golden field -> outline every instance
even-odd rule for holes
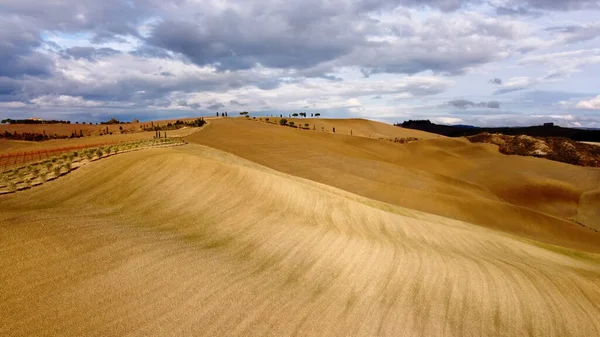
[[[66,176],[25,191],[0,196],[0,336],[56,335],[151,336],[207,335],[218,336],[600,336],[600,171],[536,158],[500,155],[497,146],[421,133],[363,120],[306,121],[336,127],[336,133],[295,129],[252,120],[227,118],[215,119],[199,131],[184,136],[189,145],[124,153],[86,165]],[[404,145],[378,139],[413,136],[423,140]]]

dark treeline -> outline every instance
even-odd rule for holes
[[[79,133],[73,132],[70,136],[64,135],[52,134],[54,135],[47,135],[45,132],[40,134],[40,133],[21,132],[21,133],[16,132],[16,131],[12,133],[8,131],[3,132],[5,133],[0,133],[0,138],[15,140],[36,141],[43,141],[53,139],[57,139],[78,138],[83,137],[83,133],[80,129]]]
[[[0,122],[4,124],[6,123],[11,124],[71,124],[71,122],[69,121],[57,120],[42,120],[24,119],[20,119],[16,120],[12,119],[5,119]]]
[[[549,124],[542,126],[518,127],[478,127],[463,125],[457,125],[453,126],[445,125],[440,125],[433,123],[428,120],[409,120],[395,126],[425,131],[451,137],[471,136],[485,132],[490,133],[499,133],[507,135],[526,135],[536,137],[562,137],[577,141],[581,141],[600,142],[600,130],[590,130],[571,128],[566,128]]]
[[[174,130],[179,129],[183,127],[200,127],[206,124],[206,121],[202,117],[191,121],[184,121],[178,120],[173,123],[162,124],[162,125],[157,124],[155,125],[152,121],[150,125],[145,124],[141,126],[144,131],[161,131]]]

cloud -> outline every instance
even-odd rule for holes
[[[528,89],[541,82],[537,79],[528,77],[514,77],[506,81],[495,90],[493,94],[504,94],[517,91]]]
[[[32,113],[98,115],[107,114],[172,116],[177,113],[202,114],[244,106],[244,110],[264,110],[291,111],[305,107],[327,111],[336,116],[358,115],[372,117],[379,113],[390,115],[428,105],[439,115],[440,110],[469,115],[480,113],[490,116],[499,114],[500,105],[490,93],[503,94],[550,84],[586,93],[567,99],[574,114],[584,114],[587,110],[574,108],[579,100],[590,97],[584,71],[594,72],[600,53],[591,47],[600,25],[592,19],[597,1],[517,0],[326,0],[290,1],[273,0],[175,1],[135,0],[75,1],[4,0],[0,5],[0,114]],[[502,115],[507,108],[523,111],[534,103],[511,101],[510,96],[502,100]],[[476,101],[448,101],[448,97],[477,97]],[[500,75],[492,80],[493,87],[481,86],[481,80]],[[503,9],[509,16],[497,16]],[[582,8],[589,12],[568,12]],[[524,15],[541,16],[535,20]],[[452,96],[438,97],[448,91]],[[540,18],[552,11],[552,17]],[[577,42],[579,50],[569,46]]]
[[[524,48],[526,43],[528,49],[535,49],[531,41],[525,38],[528,28],[520,22],[512,20],[502,20],[484,16],[474,12],[463,12],[450,15],[433,15],[424,20],[413,18],[403,18],[398,21],[388,22],[381,22],[378,26],[381,31],[380,36],[370,37],[368,46],[353,49],[352,53],[341,57],[337,64],[360,67],[364,76],[380,73],[414,74],[426,71],[448,75],[463,74],[474,67],[506,58]]]
[[[496,101],[483,102],[479,102],[477,103],[469,100],[459,99],[458,100],[454,100],[447,102],[447,106],[448,105],[455,108],[462,109],[466,109],[471,107],[475,107],[495,109],[499,109],[500,107],[500,102]]]
[[[17,78],[28,76],[49,76],[53,71],[53,66],[51,58],[37,50],[42,44],[42,39],[36,27],[30,22],[15,17],[5,16],[0,13],[0,77]]]
[[[600,94],[596,97],[588,100],[583,100],[579,101],[576,105],[576,108],[590,110],[600,110]]]
[[[499,1],[500,5],[496,5],[496,12],[500,15],[514,15],[537,16],[543,15],[543,12],[548,11],[570,11],[586,9],[596,9],[600,8],[600,3],[596,0],[508,0],[506,1]]]
[[[354,46],[364,44],[364,36],[357,29],[343,14],[337,17],[318,12],[318,7],[310,12],[316,16],[303,23],[301,30],[297,26],[303,13],[274,12],[257,15],[253,9],[244,10],[230,9],[216,13],[205,13],[200,21],[164,20],[154,25],[146,41],[150,46],[163,48],[185,56],[199,66],[213,65],[220,70],[232,70],[249,69],[259,65],[271,68],[292,68],[305,69],[337,58],[350,52]]]
[[[600,36],[600,21],[595,23],[587,24],[580,24],[557,26],[546,28],[546,30],[556,35],[561,43],[573,43],[586,41],[595,39]]]
[[[452,117],[431,117],[430,119],[433,123],[449,125],[459,124],[464,122],[464,120],[460,118]]]
[[[548,70],[548,74],[544,79],[548,80],[565,77],[577,72],[581,71],[582,68],[589,65],[600,64],[600,48],[595,48],[593,49],[582,49],[569,51],[550,53],[538,55],[524,56],[519,62],[520,65],[527,66],[541,66]]]
[[[85,100],[84,98],[65,95],[60,95],[56,96],[52,95],[46,95],[35,98],[31,100],[32,104],[46,107],[50,106],[59,107],[97,107],[105,104],[102,102]]]
[[[214,102],[206,107],[208,108],[206,109],[211,110],[219,110],[225,108],[225,105],[221,103],[212,101]]]
[[[117,50],[110,48],[104,48],[84,47],[76,46],[62,51],[63,57],[71,57],[76,60],[81,59],[85,59],[94,62],[101,58],[120,54],[121,52]]]

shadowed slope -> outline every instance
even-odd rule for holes
[[[505,336],[526,335],[549,336],[592,336],[600,334],[600,282],[599,256],[553,247],[541,248],[503,233],[366,199],[334,188],[278,173],[215,150],[189,145],[181,148],[157,149],[124,154],[86,166],[68,176],[35,189],[0,198],[0,335],[201,335],[402,336]]]
[[[301,130],[238,119],[222,119],[215,121],[202,132],[188,137],[189,141],[204,144],[227,151],[280,171],[323,183],[374,199],[497,229],[552,243],[594,251],[600,251],[600,234],[566,219],[577,216],[580,195],[600,184],[600,170],[580,167],[540,159],[500,155],[495,146],[486,144],[473,144],[463,139],[433,139],[402,145],[374,139]],[[586,223],[590,228],[594,224]]]

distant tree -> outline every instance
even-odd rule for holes
[[[216,112],[216,117],[219,117],[219,112]]]
[[[309,123],[305,123],[304,125],[307,129],[309,127]]]
[[[282,118],[282,114],[280,114],[280,118]]]
[[[294,117],[298,117],[298,113],[294,113],[290,116]]]
[[[222,111],[221,116],[222,117],[224,117],[224,113]]]
[[[279,123],[284,126],[287,125],[288,122],[287,119],[283,118],[281,119],[280,119]]]
[[[311,117],[313,117],[313,113],[311,113]]]
[[[314,116],[319,117],[322,115],[319,113],[315,113]]]
[[[267,117],[267,118],[264,119],[266,120],[267,122],[271,119]]]
[[[226,111],[225,113],[225,117],[229,116],[228,115]]]
[[[119,130],[122,131],[123,129],[123,127],[121,126],[119,126]]]
[[[307,113],[303,112],[299,114],[300,116],[306,118],[306,114]]]
[[[335,133],[335,127],[333,127],[333,133]]]

